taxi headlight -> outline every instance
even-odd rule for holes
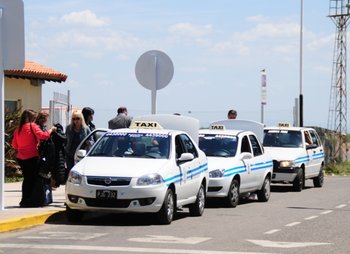
[[[294,162],[292,161],[280,161],[279,166],[282,168],[289,168],[294,167]]]
[[[162,177],[158,174],[152,174],[148,175],[145,175],[137,179],[137,185],[145,186],[146,185],[153,185],[160,184],[164,182]]]
[[[68,177],[67,181],[73,184],[81,184],[82,180],[82,175],[77,172],[73,170],[71,170]]]
[[[220,178],[224,176],[224,171],[226,170],[222,169],[215,169],[217,170],[213,170],[209,172],[209,177],[212,178]]]

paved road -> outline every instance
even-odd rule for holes
[[[349,253],[350,249],[350,177],[326,177],[324,188],[312,188],[312,181],[307,181],[307,188],[300,193],[293,192],[286,186],[274,185],[270,201],[266,203],[262,203],[252,200],[244,202],[234,209],[224,208],[217,202],[210,202],[202,217],[189,217],[187,208],[180,212],[171,225],[166,226],[154,225],[152,216],[123,214],[90,215],[80,224],[68,224],[65,218],[34,228],[22,231],[0,234],[0,253],[9,253],[13,254],[22,253],[63,253],[68,250],[72,253],[165,253],[200,254],[267,253]]]

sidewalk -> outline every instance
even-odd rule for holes
[[[65,211],[65,195],[64,197],[65,186],[61,186],[55,190],[52,191],[53,195],[53,203],[48,206],[37,208],[20,208],[19,203],[21,199],[21,182],[17,182],[15,183],[5,183],[4,192],[4,210],[0,210],[0,233],[3,232],[20,229],[31,227],[37,225],[44,224],[49,218],[51,216],[59,212]]]

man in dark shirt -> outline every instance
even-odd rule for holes
[[[108,128],[110,129],[129,128],[129,127],[131,123],[132,119],[129,115],[128,117],[128,112],[126,107],[119,107],[117,111],[117,116],[110,120],[109,120],[108,124]]]

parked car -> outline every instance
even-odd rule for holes
[[[313,128],[301,127],[292,127],[288,124],[281,124],[276,127],[266,127],[264,131],[264,138],[263,143],[265,150],[271,154],[274,166],[273,171],[272,182],[277,183],[286,183],[293,184],[293,190],[299,192],[305,187],[305,180],[312,179],[315,187],[322,187],[324,180],[324,158],[325,156],[323,146],[317,133]]]
[[[271,157],[265,153],[262,145],[257,136],[254,132],[247,130],[236,130],[227,128],[234,128],[234,123],[241,128],[250,129],[253,125],[263,133],[263,126],[252,121],[229,120],[210,125],[210,129],[201,129],[199,132],[199,147],[204,151],[208,158],[209,176],[209,184],[207,198],[223,198],[225,204],[229,207],[235,207],[238,205],[240,196],[257,192],[258,200],[264,202],[268,201],[270,197],[270,186],[273,166]]]
[[[150,213],[157,213],[160,224],[171,224],[177,207],[188,207],[191,215],[196,216],[201,216],[204,210],[208,181],[208,169],[207,158],[190,136],[185,131],[177,130],[163,129],[160,123],[153,121],[133,121],[130,128],[113,130],[107,132],[100,137],[87,153],[86,150],[79,150],[77,156],[83,158],[71,169],[66,185],[66,213],[69,221],[82,220],[83,213],[92,211]],[[186,118],[170,115],[168,121],[186,121]],[[160,119],[166,122],[167,118]]]

